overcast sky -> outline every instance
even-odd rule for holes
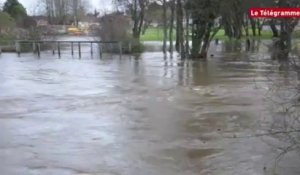
[[[19,0],[19,2],[23,4],[27,11],[30,15],[35,15],[39,14],[41,10],[40,9],[44,7],[41,4],[41,0]],[[95,9],[96,9],[102,12],[106,11],[110,11],[112,8],[111,1],[113,0],[86,0],[90,2],[89,8],[91,12],[92,11]],[[0,4],[2,4],[7,0],[0,0]]]

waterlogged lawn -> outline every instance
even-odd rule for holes
[[[156,28],[152,27],[147,29],[144,35],[141,35],[141,41],[163,41],[163,28],[160,27]],[[261,32],[261,36],[256,36],[253,38],[267,39],[271,39],[273,35],[271,31],[264,30]],[[225,32],[222,28],[215,36],[215,38],[222,40],[229,39],[227,38],[229,37],[225,36]],[[295,31],[293,35],[294,38],[300,38],[300,31]],[[176,37],[176,31],[174,28],[173,34],[173,38],[175,41]],[[253,37],[252,35],[252,31],[250,28],[249,30],[249,37]],[[169,34],[168,37],[167,37],[169,40]],[[169,33],[169,29],[168,32]]]

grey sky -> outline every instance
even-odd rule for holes
[[[92,12],[95,8],[103,13],[105,11],[110,11],[112,8],[111,1],[113,0],[86,0],[90,2],[89,6],[90,6],[89,8]],[[41,0],[19,0],[19,2],[23,4],[29,14],[39,14],[41,7],[42,9]],[[7,0],[0,0],[0,4],[4,3]]]

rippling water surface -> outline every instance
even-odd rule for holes
[[[222,52],[220,46],[211,48],[217,50],[214,56],[206,61],[182,61],[176,57],[165,59],[160,52],[146,52],[139,56],[104,55],[101,60],[96,54],[91,58],[88,46],[83,46],[83,59],[70,55],[68,48],[64,49],[60,60],[49,51],[43,52],[40,59],[28,52],[19,57],[14,54],[1,54],[0,62],[0,174],[7,175],[199,175],[266,175],[275,154],[271,147],[263,139],[254,137],[240,138],[260,132],[259,121],[272,115],[269,109],[271,102],[265,98],[268,89],[272,88],[272,82],[268,79],[269,75],[279,81],[288,82],[289,78],[277,71],[277,65],[263,54]],[[296,175],[298,162],[291,158],[287,163],[283,164],[281,170]]]

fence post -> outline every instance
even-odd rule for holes
[[[82,43],[78,42],[78,48],[79,54],[79,58],[81,58],[81,44]]]
[[[18,41],[17,40],[15,46],[16,44],[15,48],[16,46],[16,51],[19,57],[21,53],[20,42]]]
[[[52,54],[55,55],[55,43],[53,41],[52,46]]]
[[[36,43],[34,41],[32,44],[32,50],[34,54],[36,51]]]
[[[100,60],[102,57],[102,51],[103,53],[102,48],[102,43],[98,43],[99,48]]]
[[[93,42],[90,43],[91,51],[91,55],[93,55]]]
[[[60,42],[57,42],[58,46],[57,45],[58,49],[58,53],[60,59],[61,56],[61,51],[60,46]]]
[[[130,41],[128,47],[129,47],[128,51],[130,55],[132,51],[132,43]]]
[[[120,51],[119,55],[120,53],[120,58],[122,58],[122,53],[123,55],[122,50],[122,42],[119,42],[119,53]]]
[[[40,57],[40,43],[38,43],[37,46],[38,57]]]
[[[71,42],[71,51],[72,57],[74,54],[74,44],[75,43]]]

